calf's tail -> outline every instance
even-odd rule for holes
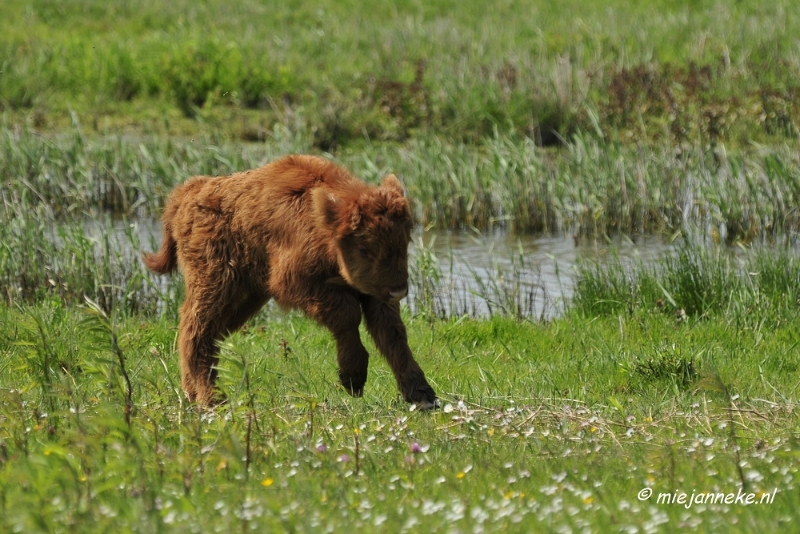
[[[174,238],[172,230],[172,221],[178,206],[168,205],[163,217],[163,236],[161,248],[158,252],[153,253],[143,252],[143,260],[146,267],[150,270],[158,274],[168,274],[174,272],[177,267],[177,244]]]

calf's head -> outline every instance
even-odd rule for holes
[[[408,200],[404,197],[402,185],[393,174],[384,178],[381,186],[339,195],[319,189],[314,192],[313,199],[318,222],[330,231],[334,239],[340,273],[347,283],[361,292],[374,296],[386,302],[395,302],[405,297],[408,291],[408,248],[412,227],[412,222]]]

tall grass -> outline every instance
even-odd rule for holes
[[[413,141],[401,148],[372,144],[357,153],[343,153],[337,159],[367,181],[376,182],[383,173],[395,172],[404,181],[417,220],[421,225],[453,229],[480,229],[503,228],[520,232],[564,233],[599,238],[606,235],[674,232],[686,226],[696,226],[731,244],[784,235],[800,229],[800,219],[794,207],[800,203],[800,155],[784,145],[734,154],[691,151],[678,158],[669,147],[640,149],[608,144],[591,137],[577,136],[559,153],[541,149],[529,139],[498,134],[479,148],[461,143],[447,143],[436,137]],[[0,147],[0,191],[6,204],[43,205],[63,217],[78,217],[103,211],[156,216],[172,186],[195,174],[223,174],[258,166],[284,153],[309,151],[310,141],[277,126],[268,143],[242,145],[212,138],[188,140],[152,136],[139,139],[116,136],[87,138],[78,125],[57,136],[42,136],[30,130],[3,129]]]
[[[800,263],[792,246],[756,247],[751,250],[728,248],[689,238],[677,244],[674,251],[653,264],[638,262],[623,262],[619,257],[603,265],[585,262],[577,267],[574,295],[569,307],[574,311],[592,316],[641,311],[661,311],[673,314],[678,321],[716,314],[727,317],[734,322],[747,322],[750,315],[757,309],[760,320],[781,321],[788,317],[796,317],[800,304]]]
[[[449,146],[437,140],[415,143],[394,158],[384,148],[385,162],[397,161],[394,166],[404,177],[422,223],[451,228],[474,226],[481,228],[504,227],[519,231],[562,232],[599,237],[621,232],[628,234],[676,231],[684,225],[698,225],[721,233],[728,242],[784,233],[799,224],[792,206],[796,202],[800,174],[795,151],[777,148],[736,155],[724,154],[718,163],[707,153],[700,150],[679,159],[668,147],[643,150],[609,145],[590,138],[576,137],[563,151],[556,154],[537,149],[530,141],[499,136],[487,142],[486,150],[475,150],[465,146]]]
[[[176,139],[154,136],[132,138],[119,135],[103,137],[88,137],[74,116],[72,126],[58,135],[43,136],[30,129],[3,128],[0,141],[0,186],[6,204],[34,205],[42,204],[63,218],[79,218],[98,213],[153,214],[158,212],[166,196],[173,187],[193,175],[219,175],[257,166],[283,154],[303,151],[304,145],[279,126],[274,130],[269,143],[252,146],[221,145],[219,139]]]
[[[5,217],[0,230],[0,286],[5,303],[39,302],[54,298],[80,303],[86,297],[98,303],[103,310],[129,314],[136,313],[151,314],[168,311],[173,317],[176,303],[182,296],[182,289],[176,280],[157,279],[147,272],[140,259],[142,250],[156,249],[156,244],[150,240],[143,242],[138,223],[125,220],[115,221],[106,216],[97,221],[81,220],[63,221],[44,209],[6,206]]]
[[[435,138],[414,141],[398,151],[381,144],[337,159],[373,184],[390,171],[403,178],[418,226],[476,230],[535,231],[597,240],[605,235],[682,232],[713,243],[761,245],[790,239],[800,226],[795,206],[800,202],[800,162],[796,153],[785,147],[763,148],[738,156],[724,154],[716,161],[701,150],[676,159],[671,151],[642,150],[606,145],[579,135],[558,155],[538,147],[528,139],[498,135],[479,148],[460,143],[446,144]],[[139,260],[140,250],[157,248],[158,242],[142,242],[137,226],[157,218],[169,189],[193,174],[222,174],[261,164],[281,154],[305,150],[309,141],[276,127],[271,143],[239,145],[212,139],[183,140],[152,137],[133,139],[120,136],[87,138],[77,124],[59,136],[42,136],[30,130],[4,129],[0,150],[0,217],[0,273],[4,300],[33,302],[51,294],[81,302],[86,295],[104,308],[149,313],[172,308],[180,283],[173,280],[166,285],[145,271]],[[445,257],[441,264],[419,243],[413,300],[414,310],[429,310],[433,316],[504,314],[538,318],[560,295],[546,295],[533,267],[514,257],[509,272],[449,273]],[[712,261],[700,250],[684,254],[662,274],[636,281],[656,296],[645,299],[650,307],[657,299],[692,302],[675,304],[674,308],[702,314],[722,298],[685,285],[697,280],[693,270],[718,268],[720,277],[734,266]],[[621,309],[615,302],[625,302],[628,308],[640,305],[637,294],[624,295],[627,274],[613,265],[605,265],[579,283],[586,294],[612,292],[579,304],[584,309]],[[730,280],[708,278],[703,280],[727,288]],[[689,296],[667,286],[674,280]],[[651,278],[658,278],[664,291]]]
[[[436,256],[429,234],[417,234],[411,251],[409,308],[413,313],[431,318],[509,316],[535,321],[549,320],[566,310],[593,316],[656,310],[676,315],[676,319],[722,314],[746,323],[753,308],[773,322],[794,318],[800,303],[800,281],[794,244],[761,244],[746,248],[715,244],[710,238],[686,237],[659,259],[646,263],[616,257],[593,263],[585,260],[563,276],[575,277],[572,296],[566,301],[561,289],[543,281],[536,266],[526,262],[524,249],[512,250],[501,264],[493,248],[492,237],[476,234],[486,258],[493,258],[484,269],[470,268],[471,258],[460,258],[458,249]],[[27,209],[6,204],[5,223],[0,228],[0,286],[4,303],[44,303],[54,298],[68,302],[81,302],[88,297],[107,313],[154,316],[165,314],[175,320],[183,289],[181,277],[158,277],[147,271],[141,261],[142,250],[156,250],[159,231],[153,220],[132,218],[63,220],[41,205]]]

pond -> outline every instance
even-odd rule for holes
[[[642,237],[635,241],[625,238],[617,238],[609,241],[577,240],[569,236],[514,235],[503,232],[483,233],[428,231],[415,236],[412,252],[412,261],[422,253],[432,253],[440,270],[434,305],[439,315],[462,315],[485,316],[502,308],[509,313],[538,318],[552,318],[563,311],[563,304],[572,296],[576,263],[583,261],[603,263],[617,258],[624,264],[638,262],[651,263],[670,250],[671,246],[659,237]],[[409,299],[413,304],[417,295],[410,294]]]

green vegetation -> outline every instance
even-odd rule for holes
[[[625,265],[619,258],[603,264],[584,263],[578,267],[575,296],[570,303],[574,308],[587,315],[611,315],[642,308],[649,309],[662,308],[676,313],[679,320],[689,315],[703,317],[712,314],[719,314],[742,321],[749,311],[759,309],[762,319],[778,321],[787,314],[794,314],[800,300],[800,278],[796,275],[800,269],[800,262],[794,252],[781,247],[758,248],[747,252],[707,246],[687,238],[678,245],[674,254],[665,256],[657,265],[647,266],[640,262],[632,265]]]
[[[74,110],[97,131],[162,132],[185,135],[213,132],[244,140],[267,139],[276,123],[302,133],[323,151],[369,140],[396,141],[429,134],[479,143],[497,129],[515,131],[546,145],[559,143],[582,129],[625,142],[644,137],[676,145],[748,144],[751,140],[797,140],[800,109],[797,82],[790,75],[799,65],[800,8],[792,1],[727,3],[707,1],[685,3],[663,0],[640,5],[620,0],[605,3],[563,2],[556,5],[510,0],[487,6],[479,2],[377,2],[262,3],[254,0],[197,2],[53,1],[6,1],[0,36],[0,106],[18,122],[29,121],[39,129],[60,129]]]
[[[45,201],[57,210],[156,213],[167,189],[195,173],[217,174],[254,166],[287,151],[329,151],[368,180],[389,169],[405,179],[420,223],[444,228],[503,227],[516,231],[566,232],[597,237],[615,233],[673,232],[687,223],[714,226],[730,243],[797,230],[799,89],[792,75],[799,67],[800,8],[795,2],[681,3],[662,1],[640,6],[621,1],[609,4],[540,6],[524,2],[498,2],[488,11],[482,3],[378,3],[323,2],[310,6],[287,3],[267,7],[258,2],[148,2],[106,1],[7,3],[0,26],[0,108],[3,114],[0,183],[27,201]]]
[[[800,3],[788,2],[499,2],[332,2],[185,1],[7,0],[0,19],[0,532],[173,531],[671,531],[761,532],[798,529],[798,347],[800,283],[795,245],[800,201]],[[420,228],[540,232],[601,242],[609,235],[657,234],[674,244],[659,261],[582,263],[574,273],[574,293],[553,318],[541,306],[555,306],[518,254],[507,272],[475,279],[474,289],[446,284],[442,264],[420,237],[415,243],[406,316],[412,348],[443,401],[436,413],[408,412],[381,357],[374,357],[364,399],[350,399],[337,384],[332,337],[308,320],[270,306],[223,345],[219,378],[230,402],[211,412],[187,404],[179,389],[175,335],[182,280],[154,277],[139,262],[139,251],[156,249],[146,232],[170,188],[194,174],[223,174],[256,166],[288,152],[326,152],[370,183],[391,171],[403,179]],[[687,502],[707,492],[775,499],[761,504]]]
[[[441,318],[445,301],[471,309],[464,293],[441,295],[440,272],[428,249],[419,243],[412,266],[413,296],[406,318],[412,346],[443,402],[437,413],[412,413],[398,397],[391,373],[378,356],[374,357],[365,398],[352,399],[337,385],[333,341],[326,332],[298,314],[284,314],[270,307],[224,343],[219,378],[230,402],[211,413],[187,405],[178,386],[175,316],[180,297],[179,279],[162,284],[121,253],[137,246],[137,228],[109,221],[98,231],[119,241],[96,241],[93,228],[70,228],[58,234],[65,247],[41,251],[44,274],[53,278],[27,295],[7,293],[0,318],[0,529],[12,531],[55,531],[115,528],[124,530],[342,530],[471,528],[520,531],[590,528],[595,530],[666,529],[685,524],[701,530],[731,532],[788,528],[797,521],[797,420],[798,266],[795,256],[770,248],[735,251],[688,240],[656,264],[583,264],[576,276],[576,291],[563,316],[540,324],[517,318],[529,279],[518,276],[503,282],[487,280],[474,298],[495,302],[493,318]],[[684,493],[775,495],[769,504],[666,504],[661,498]],[[27,229],[33,248],[48,239]],[[654,493],[642,502],[637,495],[647,487]],[[82,294],[98,299],[78,306]],[[57,272],[50,257],[62,258]]]
[[[499,134],[478,147],[462,143],[447,143],[434,138],[410,141],[400,148],[384,144],[366,146],[358,152],[343,152],[336,158],[363,179],[376,183],[384,173],[394,172],[404,180],[416,219],[422,226],[452,229],[477,228],[482,230],[500,228],[523,232],[565,233],[597,239],[616,234],[660,233],[670,235],[685,228],[709,228],[716,239],[732,244],[782,236],[800,230],[800,218],[795,208],[800,202],[800,152],[786,146],[764,147],[745,154],[719,153],[716,161],[705,151],[678,157],[667,146],[647,149],[608,144],[590,137],[576,136],[570,145],[556,152],[537,148],[531,140]],[[277,127],[269,143],[240,145],[211,138],[188,140],[152,136],[134,140],[122,136],[88,137],[77,124],[52,137],[44,137],[28,129],[0,131],[0,192],[5,200],[5,217],[27,216],[31,204],[61,221],[96,217],[104,212],[152,217],[159,213],[169,189],[195,174],[224,174],[260,165],[284,153],[311,151],[309,141]]]
[[[200,412],[186,405],[178,389],[174,321],[131,318],[110,323],[91,305],[82,310],[50,300],[32,307],[0,308],[2,364],[0,376],[0,527],[9,531],[123,530],[355,530],[470,529],[528,531],[589,528],[593,530],[662,529],[683,525],[706,531],[746,532],[791,527],[797,520],[797,312],[765,325],[759,309],[730,319],[724,313],[676,321],[674,314],[639,308],[629,316],[585,317],[572,313],[547,326],[505,319],[436,321],[408,318],[411,342],[443,400],[443,410],[430,414],[411,413],[398,397],[387,364],[374,359],[365,398],[351,400],[337,384],[331,337],[304,318],[266,313],[224,344],[221,379],[230,403],[214,412]],[[736,492],[777,494],[771,504],[665,505],[656,503],[659,493]],[[636,495],[651,486],[654,497],[643,503]]]

